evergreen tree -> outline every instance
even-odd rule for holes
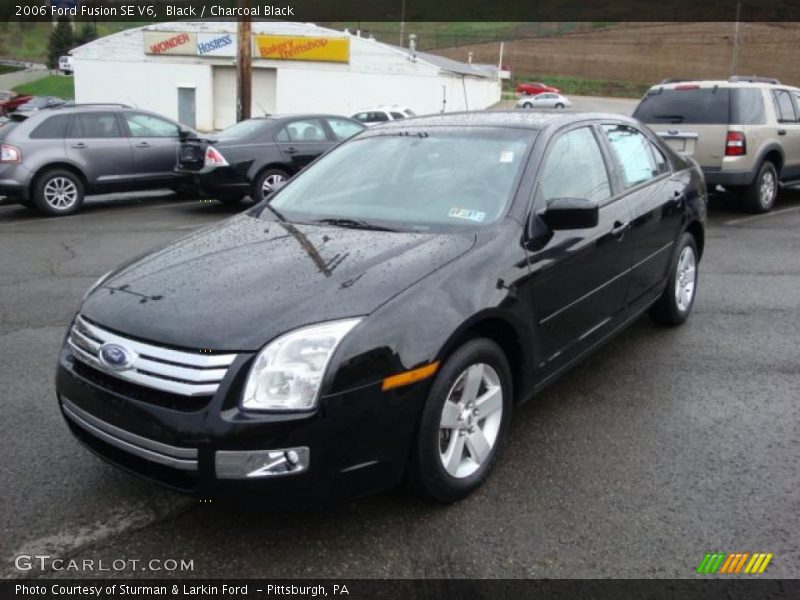
[[[58,62],[60,57],[69,53],[74,46],[74,39],[71,20],[66,17],[59,17],[58,21],[51,34],[49,39],[48,52],[48,67],[54,69],[58,67]]]
[[[97,39],[97,32],[93,24],[86,22],[82,27],[75,40],[75,47],[81,46]]]

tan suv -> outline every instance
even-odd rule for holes
[[[695,159],[702,167],[709,189],[721,185],[730,190],[738,191],[746,207],[753,212],[766,212],[772,209],[780,185],[800,181],[800,89],[780,84],[777,80],[754,77],[734,77],[727,81],[684,81],[668,80],[650,88],[634,112],[634,117],[645,123],[677,151]]]

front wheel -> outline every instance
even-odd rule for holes
[[[412,452],[409,474],[410,483],[421,496],[444,503],[451,503],[463,498],[473,491],[487,478],[505,438],[510,421],[513,389],[509,365],[504,353],[493,341],[482,338],[466,343],[453,353],[440,370],[429,392]]]
[[[260,202],[273,193],[275,186],[289,180],[289,174],[280,169],[267,169],[260,173],[254,184],[252,195],[252,199],[256,202]]]
[[[44,173],[38,178],[34,187],[33,199],[36,206],[41,212],[53,216],[63,216],[75,213],[81,208],[84,198],[84,188],[83,183],[79,177],[71,171],[60,169],[54,169]]]
[[[529,109],[533,108],[533,107],[532,103],[527,102],[523,104],[523,108]]]
[[[697,290],[699,257],[695,240],[691,234],[685,232],[680,241],[672,266],[666,287],[661,296],[651,308],[649,314],[656,323],[667,326],[675,326],[685,323],[692,309]]]

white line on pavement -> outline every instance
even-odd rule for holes
[[[762,219],[800,210],[800,206],[796,207],[793,207],[771,212],[758,215],[734,219],[723,222],[723,225],[728,226],[732,226]]]

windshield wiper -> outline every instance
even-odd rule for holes
[[[373,224],[363,220],[344,218],[325,218],[316,220],[313,222],[347,228],[383,231],[395,231],[397,230]]]

